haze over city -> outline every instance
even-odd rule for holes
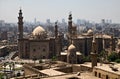
[[[62,21],[60,20],[64,18],[67,22],[67,17],[70,11],[72,12],[74,19],[73,17],[73,21],[76,21],[76,19],[84,19],[88,20],[92,22],[101,22],[101,19],[105,19],[112,20],[112,22],[116,23],[120,23],[120,8],[119,10],[120,4],[120,0],[0,0],[0,18],[1,20],[5,20],[7,22],[17,22],[17,13],[20,8],[21,7],[23,11],[24,20],[27,21],[33,22],[36,17],[36,19],[37,21],[46,22],[46,19],[50,19],[53,23],[54,22],[57,20]]]

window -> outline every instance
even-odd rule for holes
[[[95,75],[97,78],[97,72],[95,70]]]
[[[43,52],[45,52],[46,51],[44,47]]]
[[[47,57],[43,56],[43,60],[44,59]]]
[[[101,73],[99,73],[99,78],[101,78]]]
[[[108,75],[106,75],[106,79],[109,79]]]
[[[37,51],[35,50],[37,49],[33,49],[33,52]]]

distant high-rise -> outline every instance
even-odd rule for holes
[[[49,23],[50,23],[50,19],[47,19],[46,22]]]
[[[103,19],[101,20],[102,24],[105,24],[105,19]]]

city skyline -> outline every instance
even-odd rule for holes
[[[101,22],[101,19],[105,19],[112,20],[113,23],[120,23],[120,8],[119,10],[120,1],[118,0],[89,0],[91,1],[85,0],[36,0],[36,3],[35,0],[2,0],[0,2],[0,20],[4,20],[8,22],[17,22],[18,12],[20,8],[21,7],[23,11],[23,16],[25,21],[31,21],[33,22],[36,17],[36,19],[37,21],[46,22],[46,19],[50,19],[53,23],[54,22],[57,20],[61,21],[63,18],[67,21],[70,10],[71,11],[73,15],[73,21],[76,21],[78,19],[83,19],[90,20],[92,22]]]

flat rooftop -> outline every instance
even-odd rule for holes
[[[45,70],[41,70],[40,72],[50,76],[61,75],[66,74],[66,73],[58,71],[51,69],[43,69]]]
[[[84,72],[86,73],[81,73],[80,77],[79,75],[78,77],[77,74],[67,74],[59,76],[50,77],[46,78],[40,78],[43,79],[66,79],[72,77],[76,77],[80,79],[102,79],[100,78],[95,77],[92,73],[88,72]]]
[[[95,67],[95,68],[103,70],[111,73],[120,75],[120,64],[114,64],[116,65],[112,66],[118,69],[118,71],[113,71],[111,67],[110,69],[110,64],[101,64],[103,65],[99,65]]]

